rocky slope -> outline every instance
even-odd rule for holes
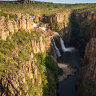
[[[57,81],[58,69],[57,63],[53,60],[50,54],[46,52],[49,52],[51,41],[52,35],[51,31],[47,32],[47,33],[43,31],[38,28],[34,28],[33,25],[33,21],[32,16],[31,16],[27,14],[17,14],[12,17],[10,15],[4,16],[0,16],[0,38],[1,36],[0,43],[0,96],[56,96],[56,85]]]

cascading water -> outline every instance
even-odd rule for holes
[[[33,21],[33,27],[37,27],[37,23],[34,23]]]
[[[53,43],[52,42],[52,47],[54,54],[55,59],[57,60],[57,58],[58,58],[56,53],[55,50]]]
[[[64,42],[60,36],[60,42],[62,51],[65,52],[70,52],[75,51],[75,48],[69,47],[71,48],[66,48],[64,44]]]
[[[44,31],[46,31],[46,27],[38,27]]]
[[[44,25],[44,27],[39,26],[39,27],[41,30],[46,31],[47,27],[47,25]]]
[[[54,52],[54,53],[56,57],[56,58],[61,57],[61,54],[55,43],[54,38],[52,38],[52,45]]]
[[[37,23],[33,22],[33,27],[37,28],[37,27],[44,31],[46,31],[47,27],[46,24],[44,27],[40,27],[39,23]],[[37,16],[29,15],[32,17],[33,21],[34,21],[34,20],[36,17]]]
[[[52,32],[55,34],[60,37],[59,33],[55,31],[56,32]]]
[[[65,47],[63,39],[61,38],[58,32],[55,31],[54,33],[60,37],[60,41],[62,51],[65,52],[70,52],[75,51],[75,48],[69,47],[71,48],[67,48]]]
[[[75,84],[76,78],[78,73],[75,74],[71,76],[70,76],[65,80],[60,81],[58,87],[58,91],[57,92],[59,96],[76,96]],[[71,48],[67,48],[65,47],[63,39],[61,38],[58,32],[54,32],[52,33],[56,34],[58,37],[59,35],[61,48],[63,52],[68,52],[72,52],[70,56],[70,54],[70,53],[69,54],[69,55],[65,54],[67,53],[63,54],[62,55],[65,59],[66,56],[68,62],[79,69],[80,68],[80,64],[78,63],[80,63],[79,56],[75,54],[76,50],[75,52],[75,48],[69,47]],[[54,38],[52,38],[52,46],[54,54],[54,56],[56,59],[57,60],[60,56],[61,58],[61,53],[60,52],[57,46],[56,45]],[[43,30],[44,31],[46,31],[47,27],[46,26],[44,27],[39,26],[39,24],[37,23],[33,23],[33,26],[37,28],[37,27]],[[34,15],[33,18],[32,16],[33,20],[35,19]]]
[[[63,79],[58,84],[57,96],[76,96],[75,83],[76,82],[76,77],[77,77],[79,71],[78,71],[75,73],[67,77],[66,79],[63,80]],[[78,51],[77,52],[75,48],[69,47],[69,48],[67,48],[65,47],[63,39],[60,36],[58,32],[54,32],[54,34],[56,34],[57,36],[59,36],[60,39],[60,45],[61,45],[61,48],[63,52],[70,52],[67,54],[67,53],[62,54],[63,59],[68,59],[65,62],[69,63],[70,64],[75,67],[78,68],[78,70],[80,69],[80,57],[79,57],[79,54]],[[63,69],[63,67],[62,68],[63,70],[64,70],[65,73],[64,72],[62,76],[65,76],[65,74],[68,74],[68,73],[66,73],[68,71],[69,72],[70,71],[70,68],[68,70],[67,69]],[[59,64],[59,66],[66,66],[64,64],[58,63]],[[67,70],[66,72],[65,72],[65,70]],[[54,42],[54,39],[53,42]],[[62,78],[64,78],[62,77]],[[67,65],[68,66],[68,65]]]

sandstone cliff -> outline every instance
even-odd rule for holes
[[[16,14],[14,19],[9,19],[9,17],[1,16],[0,19],[0,38],[1,36],[0,43],[0,96],[56,96],[56,87],[58,71],[57,63],[55,62],[47,52],[49,52],[51,41],[52,35],[51,31],[47,32],[45,32],[39,29],[40,28],[34,29],[33,24],[33,20],[31,16],[27,14]]]
[[[96,20],[94,19],[90,20],[88,19],[88,15],[92,13],[88,12],[86,12],[78,13],[78,9],[77,11],[73,11],[73,13],[72,13],[70,18],[71,24],[71,43],[69,44],[71,44],[77,48],[78,50],[79,48],[80,54],[82,57],[83,57],[85,53],[85,48],[87,44],[91,38],[95,38],[96,36],[96,31],[95,33],[96,29],[96,26],[95,28],[96,24],[96,22],[95,24]]]
[[[78,87],[78,96],[95,96],[96,94],[96,90],[95,92],[96,88],[96,39],[94,38],[92,38],[88,44],[87,43],[85,55],[84,62],[85,60],[84,64],[85,63],[84,65],[86,66],[83,66],[79,75],[78,80],[78,85],[77,83]]]
[[[26,31],[27,32],[31,32],[33,28],[33,21],[32,16],[31,16],[28,14],[23,15],[25,14],[19,14],[21,13],[13,15],[13,19],[12,16],[8,15],[6,16],[8,17],[2,16],[0,16],[0,35],[1,39],[6,40],[6,39],[10,34],[14,34],[14,32],[19,32],[17,31],[21,29]]]
[[[96,26],[95,28],[96,24],[95,13],[92,13],[89,11],[79,13],[78,11],[80,10],[75,10],[71,15],[70,19],[71,21],[71,44],[76,47],[80,52],[80,56],[81,54],[82,58],[84,58],[82,63],[82,67],[79,75],[77,79],[77,90],[78,96],[95,96],[96,94],[95,89],[96,91],[96,83],[95,85],[96,79],[96,51]]]
[[[40,21],[44,22],[49,24],[49,27],[53,30],[58,31],[61,35],[62,36],[63,35],[64,37],[64,34],[68,33],[69,29],[68,25],[69,27],[69,20],[71,12],[70,11],[65,14],[63,13],[61,14],[59,13],[53,14],[49,16],[44,15],[41,17],[39,17]]]

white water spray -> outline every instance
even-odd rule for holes
[[[39,27],[41,30],[46,31],[46,27]]]
[[[58,57],[57,56],[55,50],[53,43],[52,42],[53,53],[54,51],[54,56],[56,59],[56,61]]]
[[[55,51],[57,57],[61,57],[61,56],[60,52],[55,43],[54,39],[52,38],[53,43],[52,41],[53,45],[53,47]]]
[[[61,48],[63,52],[70,52],[75,51],[75,48],[72,47],[68,48],[65,47],[64,42],[60,36],[60,38]]]
[[[46,31],[47,29],[47,25],[44,25],[44,27],[39,27],[41,30]]]
[[[33,21],[33,27],[37,27],[37,23],[34,23]]]
[[[60,37],[59,33],[55,31],[56,32],[52,32],[55,34]]]

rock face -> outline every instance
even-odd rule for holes
[[[78,78],[78,85],[77,83],[78,87],[78,96],[95,96],[96,94],[96,90],[95,92],[96,88],[96,83],[95,85],[96,81],[96,38],[92,38],[89,42],[86,47],[84,59],[84,65],[86,65],[82,68]]]
[[[51,29],[59,31],[64,31],[64,28],[67,27],[68,27],[68,25],[69,21],[68,23],[71,11],[70,13],[70,11],[66,14],[58,14],[60,13],[49,15],[51,16],[46,16],[44,15],[42,19],[42,16],[40,20],[42,21],[50,24]]]
[[[56,96],[56,82],[58,69],[57,64],[51,57],[51,56],[45,58],[46,53],[46,49],[48,52],[50,46],[49,45],[51,41],[51,37],[50,34],[47,33],[46,35],[42,34],[42,32],[38,32],[38,30],[35,34],[35,32],[32,33],[24,32],[18,31],[20,32],[15,32],[11,38],[12,39],[6,40],[8,41],[3,41],[4,43],[1,42],[2,48],[0,45],[0,50],[3,50],[2,47],[5,46],[4,49],[6,51],[5,55],[4,53],[0,51],[0,89],[0,96]],[[45,62],[46,60],[47,65],[46,67]],[[54,87],[52,90],[51,88],[54,86]],[[8,42],[7,44],[4,42]],[[3,63],[2,61],[3,59]]]
[[[96,32],[96,27],[95,27],[96,25],[95,14],[94,14],[90,12],[85,12],[79,13],[74,11],[71,15],[71,33],[72,31],[71,36],[71,44],[73,44],[78,50],[79,48],[80,54],[83,57],[84,56],[82,67],[82,68],[78,77],[77,82],[77,91],[78,95],[76,96],[95,96],[96,94],[96,90],[95,92],[96,88],[96,34],[95,30]]]
[[[61,13],[59,13],[53,14],[49,16],[43,15],[45,16],[40,17],[39,20],[43,22],[48,24],[49,25],[49,29],[51,29],[51,30],[59,32],[60,36],[63,38],[64,36],[64,40],[66,43],[66,45],[68,45],[70,38],[71,25],[69,21],[71,20],[69,20],[70,18],[70,14],[71,14],[70,10],[66,13],[59,14]]]
[[[95,16],[95,13],[94,15],[90,13],[90,12],[79,13],[73,12],[71,16],[71,34],[70,32],[71,36],[71,44],[74,46],[78,49],[79,49],[81,57],[82,56],[83,57],[85,53],[85,48],[87,44],[91,38],[96,38],[96,31],[95,33],[96,30],[96,26],[95,28],[96,24],[95,21],[96,23],[96,21],[92,19],[93,20],[90,19],[89,21],[88,16],[91,14],[93,16]]]
[[[87,45],[85,51],[85,57],[84,55],[85,59],[84,57],[85,63],[92,62],[96,56],[96,39],[94,38],[92,38]],[[90,55],[89,56],[89,54],[90,54]]]
[[[26,15],[22,14],[17,14],[16,13],[15,18],[8,19],[11,17],[9,15],[7,18],[3,16],[0,17],[0,36],[2,40],[4,41],[0,42],[0,96],[56,96],[56,88],[53,88],[53,93],[51,88],[50,90],[50,87],[54,86],[56,87],[56,80],[57,72],[56,74],[58,68],[55,68],[57,65],[57,64],[55,65],[56,62],[52,59],[48,58],[47,63],[51,68],[50,63],[53,63],[52,70],[51,69],[46,67],[45,62],[45,57],[43,57],[47,54],[46,51],[49,51],[51,46],[52,31],[51,30],[43,31],[38,28],[37,28],[33,30],[33,20],[31,16],[27,14]],[[7,38],[7,37],[11,37],[12,38]],[[46,75],[51,75],[51,77],[49,76]],[[3,54],[3,50],[4,48],[4,52]],[[40,54],[42,53],[43,55]],[[52,83],[49,82],[51,81]],[[49,91],[51,92],[46,92]]]
[[[7,62],[9,62],[9,65],[7,65],[12,67],[12,68],[11,70],[9,66],[8,69],[4,70],[3,70],[5,75],[1,76],[1,68],[0,71],[0,96],[36,96],[34,95],[38,96],[42,96],[43,92],[43,82],[44,80],[42,78],[41,74],[42,74],[38,67],[37,59],[36,58],[34,54],[40,53],[44,53],[44,51],[48,49],[45,48],[45,42],[41,39],[43,38],[42,36],[36,37],[36,35],[34,35],[34,36],[39,39],[37,41],[35,38],[31,40],[29,47],[28,45],[24,43],[26,45],[22,45],[22,47],[19,46],[11,52],[14,55],[7,57],[7,54],[6,56],[6,60],[5,67]],[[42,67],[42,72],[46,72],[46,68],[44,67]],[[14,63],[18,64],[15,67]],[[18,58],[18,60],[15,60],[15,58]],[[12,66],[11,63],[13,62],[14,62]],[[24,52],[25,50],[25,53],[23,54],[22,52]],[[27,51],[31,51],[28,53],[27,52]],[[17,32],[17,34],[21,34],[19,33]],[[30,42],[30,39],[26,39],[29,40]],[[44,78],[46,79],[45,75]],[[29,36],[31,34],[30,32]],[[27,56],[26,54],[29,54]],[[27,60],[26,58],[28,56]],[[0,63],[2,63],[1,60]],[[24,54],[25,54],[25,58],[24,55]],[[13,40],[12,38],[11,40]],[[23,50],[22,48],[23,46]],[[22,55],[20,55],[21,53]],[[22,57],[23,56],[23,59]],[[40,65],[39,66],[40,68]]]
[[[37,82],[36,80],[38,79],[38,83],[37,83],[38,85],[36,86],[40,86],[42,82],[41,77],[40,75],[39,77],[39,72],[37,67],[36,64],[36,60],[32,55],[34,54],[31,54],[30,61],[26,62],[26,64],[22,64],[24,65],[19,69],[17,70],[19,71],[14,71],[14,72],[13,76],[11,72],[8,72],[1,80],[0,85],[1,89],[0,92],[0,96],[23,96],[21,95],[26,96],[31,96],[33,95],[29,95],[28,92],[29,88],[28,90],[29,84],[27,83],[32,82],[32,84],[30,83],[31,85],[35,85],[36,81]],[[37,95],[40,96],[42,95],[42,88],[41,90],[39,89],[41,92],[41,93]],[[35,91],[33,88],[32,90],[35,92]]]
[[[18,31],[19,30],[25,30],[27,32],[31,32],[33,29],[33,21],[32,17],[28,14],[23,15],[25,14],[15,14],[14,18],[12,19],[14,20],[7,19],[11,17],[10,16],[7,18],[3,17],[5,16],[0,16],[0,36],[3,40],[7,40],[5,39],[10,35],[8,34],[13,34],[13,33]]]

